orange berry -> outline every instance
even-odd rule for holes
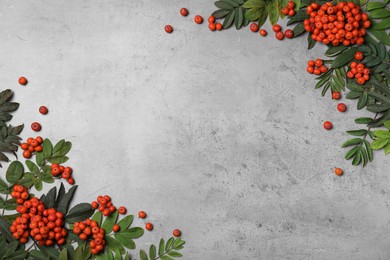
[[[341,176],[343,174],[343,170],[340,168],[335,168],[334,172],[335,172],[336,175]]]
[[[148,222],[147,224],[146,222],[145,228],[149,231],[153,230],[153,224],[152,224]]]

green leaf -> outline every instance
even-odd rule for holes
[[[102,214],[100,211],[96,211],[92,217],[91,216],[91,220],[93,220],[97,222],[98,226],[101,226],[102,220],[103,215]],[[122,230],[122,227],[121,228]]]
[[[112,229],[116,222],[118,217],[118,212],[117,210],[110,215],[111,216],[106,217],[105,221],[103,223],[102,227],[105,231],[107,235],[108,234],[112,232]]]
[[[385,30],[390,28],[390,18],[386,18],[384,19],[380,22],[376,24],[375,24],[370,28],[373,30]]]
[[[352,47],[347,50],[346,50],[342,53],[334,60],[333,61],[331,65],[332,68],[337,68],[343,66],[348,63],[355,58],[354,57],[354,56],[357,50],[357,48],[356,47]]]
[[[294,34],[293,38],[297,37],[303,34],[304,32],[305,34],[305,31],[303,23],[300,23],[296,25],[293,30]]]
[[[212,16],[216,17],[214,18],[217,19],[223,18],[232,11],[228,10],[225,10],[222,9],[218,10],[212,13]]]
[[[140,260],[148,260],[148,257],[144,250],[140,250]]]
[[[20,180],[24,172],[24,168],[21,162],[17,161],[13,161],[9,166],[6,172],[6,179],[10,184],[14,184],[19,180]]]
[[[128,215],[118,222],[119,227],[120,225],[120,230],[126,230],[132,223],[134,218],[133,215]]]
[[[38,178],[34,179],[34,186],[37,191],[41,191],[43,187],[43,184],[41,178]]]
[[[244,15],[243,8],[241,7],[235,9],[235,26],[238,31],[241,27],[242,27],[244,19]]]
[[[251,21],[255,21],[259,19],[260,17],[261,19],[261,10],[264,10],[262,9],[257,8],[254,8],[250,9],[246,11],[244,16],[247,20]]]
[[[162,237],[159,243],[159,247],[158,254],[160,257],[164,254],[165,250],[164,251],[165,247],[165,242],[163,238]]]
[[[315,45],[316,45],[317,41],[313,40],[311,36],[312,36],[312,33],[309,33],[308,36],[307,41],[308,39],[308,50],[312,49]]]
[[[73,197],[74,193],[76,190],[78,186],[76,185],[72,187],[71,187],[68,192],[61,196],[59,202],[58,200],[58,205],[57,210],[65,214],[67,213],[68,207],[70,202]]]
[[[127,234],[125,235],[132,239],[136,239],[140,237],[144,234],[144,230],[142,228],[138,227],[132,227],[134,228],[130,228],[122,232],[121,233]]]
[[[343,143],[341,147],[344,148],[352,145],[356,145],[361,143],[362,141],[362,139],[358,138],[354,138],[352,139],[351,139]]]
[[[174,239],[172,236],[167,242],[165,248],[166,251],[169,251],[170,250],[172,245],[174,241]]]
[[[277,4],[277,0],[271,0],[267,3],[266,8],[269,16],[269,20],[272,25],[273,25],[277,22],[279,17],[279,13]]]
[[[368,97],[368,93],[365,91],[360,97],[358,101],[357,106],[358,110],[359,110],[365,107],[367,103]]]
[[[349,160],[350,159],[355,155],[359,148],[359,146],[356,146],[354,147],[347,152],[345,156],[345,159]]]
[[[45,139],[42,144],[43,148],[42,154],[44,159],[47,159],[51,157],[52,155],[53,148],[52,145],[51,141],[49,139]]]
[[[48,256],[44,254],[40,251],[35,249],[29,251],[29,256],[33,257],[33,259],[40,260],[47,260],[48,258]]]
[[[175,251],[171,251],[167,253],[169,256],[174,257],[180,257],[184,256],[180,253]]]
[[[390,137],[390,132],[385,130],[376,130],[372,132],[374,133],[374,135],[379,138],[382,139],[389,139]]]
[[[0,193],[3,194],[8,194],[10,192],[9,189],[8,185],[0,178]]]
[[[26,160],[25,163],[27,167],[32,173],[37,174],[39,173],[39,168],[36,164],[29,160]]]
[[[234,8],[234,6],[229,3],[225,1],[217,1],[213,4],[217,7],[221,9],[229,10],[233,10]]]
[[[390,130],[390,120],[386,121],[384,123],[384,127]]]
[[[66,156],[54,156],[50,158],[49,157],[48,161],[53,164],[55,163],[60,164],[67,162],[70,159]]]
[[[384,147],[385,156],[386,155],[390,153],[390,143],[388,144]]]
[[[366,11],[370,11],[376,9],[381,9],[385,7],[385,5],[383,3],[379,2],[369,2],[366,6]]]
[[[235,15],[234,17],[234,11],[230,11],[230,12],[225,18],[223,24],[223,28],[226,29],[230,28],[233,23]]]
[[[363,136],[367,134],[367,130],[363,129],[359,129],[361,130],[357,130],[347,131],[348,134],[354,136]]]
[[[371,147],[374,151],[375,150],[381,149],[388,144],[389,140],[390,139],[377,139],[372,142]]]
[[[61,252],[59,256],[59,260],[68,260],[68,252],[66,248],[64,248]]]
[[[368,124],[372,122],[373,120],[372,118],[364,117],[363,118],[359,118],[355,119],[355,123],[358,124]]]
[[[129,249],[134,250],[136,247],[136,245],[128,233],[124,232],[119,232],[114,234],[115,239],[116,239],[125,247]]]
[[[329,47],[327,51],[326,50],[325,55],[329,57],[333,57],[340,54],[341,53],[347,49],[349,48],[343,45],[339,45],[337,46],[333,46]]]
[[[151,245],[149,251],[149,255],[150,259],[155,259],[156,257],[156,249],[155,245]]]
[[[390,11],[386,9],[377,9],[370,12],[370,17],[376,19],[389,17],[390,15]]]
[[[253,8],[257,8],[261,9],[261,8],[265,7],[265,2],[262,0],[248,0],[250,1],[246,1],[243,5],[244,8],[249,9]]]
[[[162,260],[174,260],[172,258],[166,255],[164,255],[159,258]]]
[[[55,204],[56,199],[57,191],[56,187],[53,187],[53,188],[49,190],[49,192],[41,197],[41,201],[42,201],[46,208],[52,208],[56,205]]]
[[[360,152],[359,150],[355,155],[354,160],[353,158],[352,165],[353,165],[355,166],[360,164],[362,157],[361,153]]]
[[[373,157],[372,149],[370,143],[366,140],[364,140],[364,142],[367,153],[369,160],[370,161],[372,161]]]
[[[108,235],[105,236],[106,243],[108,248],[114,251],[114,250],[118,250],[122,253],[125,253],[125,249],[123,247],[121,243],[112,237]]]
[[[94,212],[90,203],[81,203],[74,206],[65,217],[65,221],[69,223],[73,223],[79,221],[83,221],[88,218],[92,216]]]

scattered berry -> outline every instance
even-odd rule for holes
[[[284,39],[284,35],[283,32],[279,31],[278,32],[277,31],[275,35],[278,40],[283,40]]]
[[[267,31],[263,29],[260,30],[260,35],[264,37],[265,36],[267,35]]]
[[[126,214],[127,210],[124,206],[120,206],[122,207],[119,207],[118,212],[123,215],[124,214]]]
[[[179,229],[175,229],[174,231],[173,229],[173,236],[176,237],[180,237],[181,235],[181,231]]]
[[[276,24],[272,26],[272,30],[275,32],[277,32],[281,31],[281,26],[278,24]]]
[[[331,122],[327,121],[326,122],[325,121],[323,125],[326,130],[331,130],[333,126]]]
[[[180,10],[180,14],[183,16],[187,16],[189,12],[188,13],[188,9],[184,8],[181,8]]]
[[[19,84],[22,85],[27,85],[28,82],[26,78],[24,77],[20,77],[18,80]]]
[[[214,23],[215,21],[215,17],[214,16],[210,16],[208,19],[208,23]]]
[[[31,124],[31,128],[32,130],[37,132],[41,130],[41,126],[38,122],[34,122]]]
[[[347,106],[343,103],[339,103],[337,107],[338,111],[343,112],[345,112],[347,110]]]
[[[144,211],[139,211],[138,216],[138,218],[145,219],[147,215]]]
[[[195,23],[200,24],[204,21],[203,20],[202,16],[198,15],[197,14],[194,18]]]
[[[363,53],[359,51],[356,52],[354,58],[355,56],[355,59],[359,61],[363,59],[364,57]]]
[[[152,224],[148,222],[147,224],[146,222],[145,228],[149,231],[153,230],[153,224]]]
[[[250,30],[253,32],[257,32],[259,30],[259,26],[255,23],[252,23],[250,26]]]
[[[288,29],[285,31],[285,34],[286,38],[293,38],[294,34],[294,32],[292,30]]]
[[[120,226],[117,224],[115,224],[112,229],[113,232],[118,232],[120,230]]]
[[[342,97],[341,96],[340,92],[334,91],[336,92],[332,92],[332,99],[338,100]]]
[[[340,168],[335,168],[335,170],[334,170],[336,175],[341,176],[343,174],[343,170]]]
[[[45,114],[44,115],[48,113],[48,108],[45,106],[41,106],[39,107],[39,111],[41,114]]]
[[[166,25],[165,28],[164,28],[167,33],[172,33],[173,31],[173,27],[170,25]]]

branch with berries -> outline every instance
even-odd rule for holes
[[[133,226],[134,216],[128,214],[125,206],[116,207],[111,197],[107,195],[97,197],[96,201],[89,202],[72,205],[72,201],[78,187],[75,183],[74,174],[71,167],[63,165],[69,160],[68,155],[72,147],[71,142],[63,140],[58,141],[53,145],[49,138],[44,139],[40,136],[28,138],[25,142],[21,143],[20,133],[23,129],[23,125],[16,127],[6,126],[5,122],[12,118],[11,112],[16,110],[20,104],[11,101],[13,91],[7,90],[0,93],[0,149],[0,161],[10,161],[2,153],[13,153],[16,157],[19,145],[23,151],[24,163],[15,160],[10,163],[4,175],[0,177],[0,259],[59,259],[63,260],[112,259],[130,259],[136,255],[136,240],[144,235],[144,228]],[[139,259],[161,259],[169,260],[183,255],[177,251],[182,249],[185,243],[181,238],[181,230],[175,229],[172,237],[168,239],[166,244],[160,242],[160,246],[157,252],[154,245],[150,247],[149,256],[141,249]],[[53,185],[56,181],[60,182],[59,186],[55,186],[38,198],[34,195],[34,191],[42,191],[44,182],[48,185]],[[32,130],[37,132],[41,130],[41,125],[35,121],[31,126]],[[139,220],[143,221],[148,217],[144,211],[139,211],[138,216]],[[153,231],[153,224],[148,221],[145,225],[145,230]],[[42,115],[46,115],[48,111],[43,105],[39,110]],[[27,84],[27,79],[22,78],[18,81],[22,85]],[[71,187],[67,190],[62,180],[66,180]]]

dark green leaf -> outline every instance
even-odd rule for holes
[[[337,68],[343,66],[348,63],[353,59],[354,59],[354,56],[357,50],[357,48],[355,47],[351,47],[350,49],[346,50],[338,56],[337,57],[335,60],[333,60],[331,67],[333,68]]]
[[[81,203],[74,206],[65,217],[66,222],[71,223],[73,223],[77,221],[83,221],[88,218],[92,216],[94,212],[94,208],[93,210],[90,203]]]
[[[21,162],[17,161],[13,161],[9,166],[6,172],[6,179],[10,184],[14,184],[19,180],[20,180],[24,172],[24,168]]]

